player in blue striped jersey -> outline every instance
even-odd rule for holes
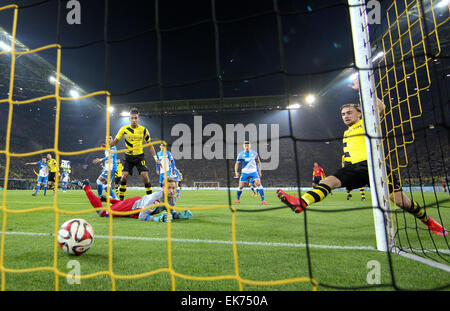
[[[181,190],[181,183],[183,179],[182,174],[178,168],[177,168],[174,163],[173,168],[171,174],[171,178],[173,178],[177,183],[177,198],[180,198]]]
[[[160,186],[163,187],[165,174],[168,173],[167,177],[171,177],[171,172],[173,171],[174,165],[175,163],[172,155],[170,151],[166,150],[165,154],[164,151],[164,144],[160,144],[160,150],[156,155],[157,158],[161,164],[161,166],[158,162],[156,165],[156,172],[160,177]]]
[[[70,178],[69,174],[70,174],[68,169],[64,169],[61,174],[60,179],[62,182],[63,187],[63,191],[66,192],[69,181],[70,183]]]
[[[239,163],[243,163],[242,164],[241,172],[239,182],[239,188],[237,191],[237,199],[234,203],[239,204],[241,195],[246,182],[249,182],[249,180],[253,179],[253,182],[257,189],[256,190],[259,195],[260,195],[263,205],[266,205],[265,199],[264,190],[261,184],[261,162],[258,153],[255,151],[251,150],[251,145],[249,141],[245,141],[243,145],[244,150],[238,154],[237,159],[235,165],[235,178],[239,178],[238,167],[239,169]]]
[[[97,180],[97,187],[98,197],[102,196],[104,189],[106,193],[108,185],[111,188],[112,182],[114,178],[117,171],[117,148],[114,146],[109,148],[111,150],[105,150],[105,157],[101,158],[97,158],[93,160],[94,165],[103,161],[103,172],[99,176]],[[112,198],[116,199],[117,197],[113,190],[111,189],[110,194]],[[111,144],[113,140],[113,136],[109,136],[110,144]],[[108,183],[108,172],[110,172],[110,177]],[[111,155],[111,159],[109,161],[109,155]]]
[[[49,169],[46,156],[43,156],[41,160],[42,161],[25,163],[25,165],[38,165],[39,172],[38,174],[38,178],[35,190],[35,192],[31,195],[36,196],[41,186],[43,186],[44,192],[44,196],[46,195],[48,178],[49,173]]]

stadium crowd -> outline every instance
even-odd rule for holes
[[[326,176],[341,166],[341,145],[339,141],[326,143],[320,142],[307,142],[297,141],[297,163],[295,157],[293,140],[289,138],[280,139],[279,150],[279,164],[275,170],[263,170],[262,183],[264,187],[295,187],[299,184],[308,188],[311,184],[313,163],[318,162],[324,168]],[[433,148],[428,152],[426,144],[412,144],[407,148],[408,158],[408,166],[400,168],[403,185],[430,185],[431,183],[440,184],[445,176],[446,168],[450,168],[450,147],[443,143],[442,148]],[[195,182],[218,182],[221,187],[236,187],[237,182],[234,178],[234,159],[226,160],[214,159],[210,160],[202,159],[180,159],[176,161],[177,167],[183,171],[184,181],[184,186],[192,187]],[[102,155],[102,150],[78,155],[59,157],[71,161],[71,180],[82,180],[86,178],[95,181],[102,169],[100,165],[91,163],[93,159]],[[45,141],[40,137],[39,141],[26,139],[33,134],[33,130],[23,126],[22,129],[14,133],[14,137],[11,141],[11,152],[18,154],[50,148],[53,144],[53,138],[47,134]],[[23,165],[27,162],[37,161],[42,154],[23,157],[14,155],[10,158],[9,179],[22,179],[32,184],[36,181],[36,169],[32,167]],[[99,146],[102,139],[94,139],[84,141],[77,139],[66,140],[60,139],[60,150],[67,151],[82,150]],[[4,153],[0,155],[0,178],[5,178],[6,158]],[[138,187],[143,186],[138,175],[134,174],[129,181],[129,187]],[[156,169],[151,166],[149,174],[152,185],[158,185],[159,177],[156,173]],[[5,135],[0,135],[0,150],[5,150]],[[400,158],[398,163],[404,163],[405,158]],[[145,151],[149,160],[148,149]]]

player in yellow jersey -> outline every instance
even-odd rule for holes
[[[366,201],[365,193],[365,189],[366,188],[363,187],[359,188],[361,196],[361,201]],[[352,195],[351,193],[352,189],[348,188],[346,188],[347,194],[346,200],[350,200],[351,197],[352,199]],[[345,159],[345,155],[342,155],[342,167],[346,166],[345,165],[346,160]]]
[[[138,124],[139,118],[139,111],[135,108],[131,108],[129,118],[130,124],[122,127],[118,132],[114,140],[111,142],[110,147],[115,146],[123,137],[127,149],[123,163],[123,171],[119,188],[119,197],[122,201],[125,196],[127,182],[128,178],[132,173],[133,168],[136,167],[141,177],[145,187],[146,194],[152,194],[152,189],[143,150],[143,142],[148,143],[152,140],[151,139],[149,132],[146,128]],[[156,156],[156,152],[152,144],[148,148],[156,162],[160,164]]]
[[[122,164],[120,159],[118,157],[117,159],[117,171],[115,174],[114,180],[115,184],[115,191],[118,196],[119,192],[119,188],[120,182],[122,176],[123,168],[123,164]]]
[[[277,194],[280,200],[291,208],[294,212],[299,213],[308,206],[321,201],[334,189],[342,187],[350,189],[355,189],[369,185],[369,173],[368,168],[364,126],[362,118],[362,112],[360,106],[356,104],[346,104],[341,107],[340,111],[342,120],[348,128],[344,133],[343,138],[343,148],[345,159],[345,165],[332,174],[323,179],[319,184],[311,190],[306,192],[301,198],[286,194],[283,190],[278,189]],[[425,209],[416,202],[410,199],[406,195],[402,190],[398,181],[398,177],[393,174],[393,183],[389,183],[389,187],[390,199],[394,201],[399,207],[412,214],[431,230],[434,234],[441,235],[448,235],[448,231],[433,219],[427,215]],[[377,98],[378,110],[380,115],[384,114],[385,107],[383,102]],[[388,173],[391,169],[387,166]]]
[[[51,154],[47,154],[47,162],[50,172],[49,170],[48,181],[48,188],[53,190],[53,194],[54,193],[57,185],[58,176],[56,176],[58,171],[58,165],[56,159],[52,158],[52,156]]]

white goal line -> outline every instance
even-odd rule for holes
[[[236,241],[236,244],[241,245],[257,246],[276,247],[290,247],[305,248],[307,244],[299,243],[291,243],[269,242]],[[371,246],[349,246],[327,245],[323,245],[309,244],[309,248],[326,249],[349,250],[376,250],[376,248]],[[182,239],[172,238],[170,242],[198,243],[215,244],[219,244],[232,245],[232,241],[220,240],[213,240],[191,239]],[[163,242],[167,242],[168,238],[137,237],[128,236],[112,236],[112,239],[117,240],[151,241]],[[46,233],[24,232],[5,232],[5,235],[32,236],[36,236],[51,237],[55,235],[52,233]],[[104,239],[108,239],[109,236],[100,235],[96,235],[95,238]],[[2,234],[0,231],[0,235]]]
[[[307,244],[299,243],[290,243],[268,242],[235,241],[237,245],[259,246],[272,247],[286,247],[305,248]],[[328,245],[308,244],[309,248],[322,249],[347,250],[379,251],[374,246],[348,246]],[[430,260],[422,258],[416,255],[409,254],[405,252],[398,252],[399,255],[422,263],[438,269],[450,272],[450,267],[446,265]],[[218,240],[187,239],[180,239],[172,238],[170,242],[195,243],[217,244],[232,245],[232,241]],[[135,237],[126,236],[112,236],[112,239],[117,240],[151,241],[163,242],[167,242],[168,238]],[[53,237],[54,233],[14,232],[5,232],[5,235],[32,236]],[[110,236],[96,235],[95,238],[104,239],[108,239]],[[449,250],[438,250],[438,251],[446,254],[450,254]],[[432,250],[421,250],[427,252],[435,252]]]

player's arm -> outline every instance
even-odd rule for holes
[[[235,164],[235,178],[238,178],[239,176],[238,170],[239,166],[239,161],[236,161]]]
[[[116,136],[110,144],[110,147],[116,146],[123,136],[125,131],[125,127],[126,128],[124,125],[119,131]],[[106,144],[104,143],[100,146],[105,147],[106,147]]]
[[[262,176],[261,163],[259,155],[256,157],[256,161],[258,168],[258,172],[260,177]]]
[[[156,152],[153,145],[150,145],[148,148],[152,155],[154,159],[157,164],[161,165],[161,164],[156,155]]]
[[[101,162],[105,159],[96,158],[93,160],[93,164],[96,164]]]
[[[235,167],[235,178],[238,178],[239,177],[239,173],[238,171],[239,167],[239,163],[244,160],[241,158],[241,154],[243,153],[239,153],[236,160]]]
[[[148,148],[153,157],[153,158],[157,164],[161,165],[160,161],[159,161],[155,150],[153,145],[149,145]],[[144,140],[146,143],[150,143],[151,139],[149,135],[148,131],[145,127],[144,134]]]
[[[384,115],[385,111],[385,106],[384,102],[377,97],[377,105],[379,116],[382,117]]]
[[[380,117],[384,116],[385,108],[384,102],[377,97],[376,96],[378,112]],[[353,83],[349,85],[352,89],[357,90],[359,89],[359,81],[357,76],[353,78]]]

